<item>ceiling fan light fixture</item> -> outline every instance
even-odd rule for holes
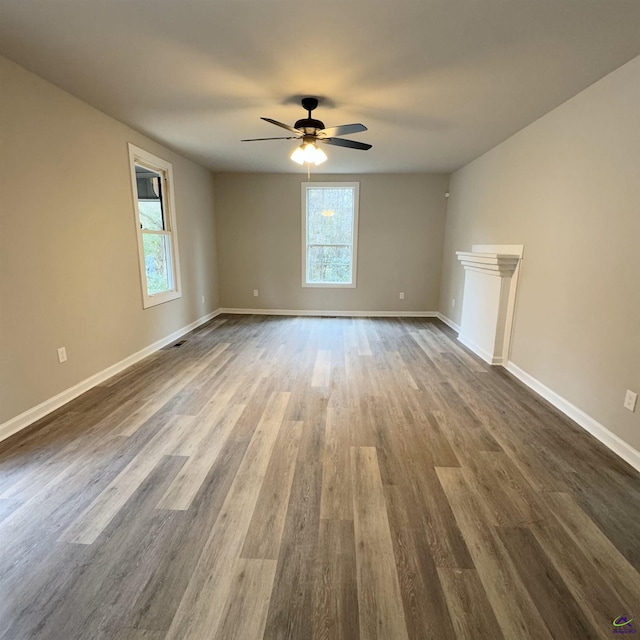
[[[327,160],[327,156],[322,149],[316,147],[315,159],[314,160],[316,166],[320,165],[321,164]]]
[[[295,149],[291,156],[292,160],[301,165],[305,163],[319,165],[327,160],[327,155],[312,142],[306,142]]]
[[[308,163],[315,163],[317,149],[314,143],[306,143],[303,149],[304,157],[304,161]]]
[[[304,164],[305,158],[305,154],[303,150],[302,146],[296,148],[294,151],[290,156],[292,160],[300,165]]]

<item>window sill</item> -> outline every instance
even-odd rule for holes
[[[309,283],[303,282],[302,285],[303,288],[357,288],[355,283],[344,284],[340,283]]]
[[[146,309],[155,306],[177,299],[181,298],[181,291],[169,291],[162,293],[156,294],[152,296],[144,295],[143,298],[143,308]]]

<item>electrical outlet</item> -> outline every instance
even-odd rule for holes
[[[456,300],[457,299],[453,298],[451,304],[451,308],[455,308]]]
[[[61,347],[57,349],[59,363],[63,363],[67,361],[67,356],[66,349],[65,347]]]
[[[405,296],[404,292],[400,292],[399,295],[399,299],[403,300]]]
[[[203,294],[202,298],[202,302],[204,305],[205,301],[205,297]]]
[[[253,291],[253,295],[254,297],[258,297],[259,293],[258,289],[254,289]]]
[[[637,394],[630,390],[627,390],[625,395],[624,406],[627,409],[632,412],[634,412],[636,407],[637,399]]]

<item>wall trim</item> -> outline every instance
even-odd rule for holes
[[[0,425],[0,441],[4,440],[30,425],[104,381],[143,359],[222,313],[219,308],[184,327],[179,329],[159,340],[65,390]]]
[[[508,361],[505,366],[506,370],[528,387],[542,397],[588,432],[613,452],[634,468],[640,472],[640,452],[635,449],[604,426],[580,409],[516,365],[512,361]]]
[[[484,349],[476,344],[463,334],[459,333],[457,340],[460,342],[476,354],[490,365],[503,365],[503,358],[494,356]]]
[[[258,309],[236,308],[221,308],[219,313],[231,314],[254,315],[300,316],[312,316],[363,317],[408,317],[427,318],[438,317],[438,313],[431,311],[372,311],[350,310],[304,310],[282,309]]]
[[[439,312],[437,312],[437,317],[444,323],[452,329],[459,334],[461,329],[460,325],[457,324],[452,320],[443,314]]]
[[[460,327],[454,322],[440,312],[396,311],[334,311],[312,310],[260,309],[219,308],[97,373],[0,425],[0,441],[4,440],[37,421],[90,389],[150,355],[222,313],[250,315],[310,316],[368,317],[436,317],[456,331],[460,332]],[[526,386],[545,399],[587,431],[604,445],[634,468],[640,472],[640,452],[609,430],[603,425],[509,360],[503,367]],[[465,344],[484,359],[490,362],[475,345]]]
[[[527,387],[542,397],[588,432],[594,437],[635,469],[640,472],[640,452],[612,432],[603,425],[535,378],[527,373],[510,360],[502,366]],[[438,311],[437,317],[456,332],[460,333],[460,326]],[[483,356],[475,345],[466,344],[462,336],[459,336],[459,340],[485,360],[489,362],[488,358]]]

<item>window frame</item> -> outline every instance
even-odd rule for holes
[[[178,243],[177,224],[176,224],[173,169],[171,163],[130,143],[128,143],[130,171],[131,177],[134,221],[137,239],[140,278],[144,310],[182,297]],[[164,231],[144,230],[142,226],[138,204],[138,193],[135,166],[138,165],[158,173],[162,179],[162,187],[161,191],[164,220]],[[144,249],[144,234],[161,235],[169,239],[170,251],[170,264],[169,274],[172,284],[172,289],[149,295],[148,290]]]
[[[358,223],[359,217],[359,182],[301,182],[302,243],[301,265],[302,269],[302,288],[356,288],[357,276]],[[351,275],[351,283],[313,283],[307,281],[308,254],[307,231],[307,190],[318,188],[349,188],[353,189],[353,206]]]

